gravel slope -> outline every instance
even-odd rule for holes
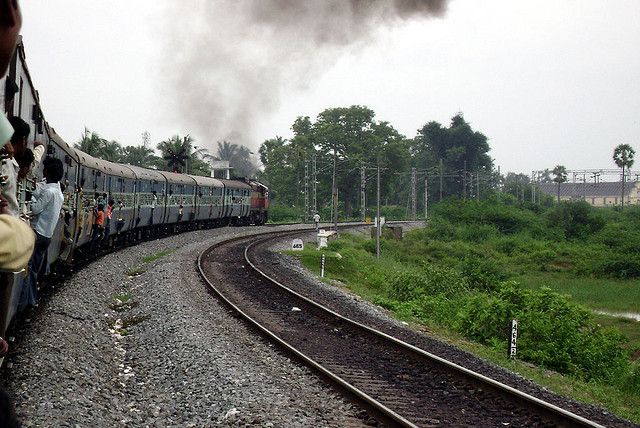
[[[140,244],[103,257],[83,269],[62,285],[38,311],[21,333],[22,339],[9,361],[13,367],[5,371],[4,383],[14,400],[18,416],[26,427],[103,427],[124,426],[139,427],[266,426],[340,426],[353,423],[360,411],[344,400],[305,368],[280,355],[271,345],[260,339],[207,292],[196,271],[195,259],[202,250],[225,237],[257,232],[266,228],[225,228],[208,231],[198,231]],[[173,252],[149,263],[143,263],[143,257],[173,250]],[[135,276],[127,276],[134,271],[144,272]]]

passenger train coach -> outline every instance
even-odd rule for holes
[[[79,259],[89,258],[100,252],[141,239],[188,230],[228,225],[243,226],[264,224],[268,219],[269,192],[267,187],[255,180],[228,180],[155,170],[110,162],[90,156],[64,141],[45,120],[41,110],[38,93],[34,87],[26,64],[24,46],[20,40],[6,77],[0,96],[7,116],[19,116],[30,125],[29,148],[37,141],[47,145],[45,156],[59,158],[64,166],[64,176],[61,182],[64,198],[63,208],[48,250],[46,271],[65,270]],[[15,314],[25,273],[3,272],[0,281],[0,335],[4,335],[6,328]],[[99,240],[92,240],[95,208],[99,203],[112,205],[111,216]],[[33,183],[24,180],[18,187],[18,198],[25,221],[29,220],[29,195]],[[42,177],[41,165],[37,176]]]

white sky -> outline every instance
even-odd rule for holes
[[[444,125],[459,110],[474,128],[489,137],[492,156],[503,171],[529,172],[563,163],[568,169],[615,168],[612,158],[613,148],[619,143],[629,143],[640,152],[640,0],[584,0],[542,1],[452,0],[445,18],[413,21],[392,30],[381,31],[366,49],[344,55],[305,90],[288,91],[276,109],[256,118],[252,150],[268,137],[291,137],[290,126],[298,115],[314,117],[325,108],[362,104],[374,109],[378,120],[386,120],[409,138],[425,123],[434,119]],[[46,118],[63,138],[75,143],[85,126],[124,145],[140,144],[142,131],[150,131],[152,145],[174,134],[192,134],[199,145],[213,150],[215,143],[204,141],[169,109],[159,70],[176,54],[163,51],[167,34],[181,35],[179,16],[169,30],[161,6],[170,0],[103,1],[85,0],[23,0],[23,34],[29,67],[40,96]],[[202,0],[178,0],[196,6]]]

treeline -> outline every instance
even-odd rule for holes
[[[97,133],[85,128],[81,138],[75,143],[74,147],[94,157],[110,161],[148,168],[204,176],[211,176],[211,161],[228,161],[232,168],[231,173],[233,177],[254,177],[258,168],[251,159],[251,151],[246,147],[225,141],[217,142],[217,149],[215,154],[211,154],[207,149],[197,146],[194,139],[190,135],[183,136],[175,135],[158,143],[155,147],[161,156],[156,155],[156,151],[150,147],[150,135],[145,132],[142,136],[142,144],[137,146],[123,146],[116,141],[103,138]]]
[[[418,216],[424,209],[426,187],[429,204],[452,196],[462,199],[484,199],[499,191],[523,202],[531,201],[550,206],[553,198],[538,191],[533,184],[555,182],[560,193],[560,186],[567,181],[567,168],[562,165],[536,172],[535,183],[530,176],[516,173],[500,174],[489,154],[490,148],[487,137],[482,133],[472,128],[461,112],[454,115],[446,126],[432,120],[421,127],[412,138],[401,134],[388,122],[376,120],[374,111],[367,107],[357,105],[344,108],[329,108],[320,113],[314,121],[308,117],[298,117],[292,126],[293,136],[289,140],[278,137],[264,141],[259,150],[264,169],[259,176],[271,188],[274,213],[281,213],[292,219],[304,217],[306,209],[307,219],[315,208],[327,220],[331,211],[334,174],[338,195],[338,210],[340,218],[359,218],[374,215],[377,196],[377,166],[381,166],[381,202],[386,212],[404,218],[413,212],[414,200]],[[623,173],[630,170],[635,152],[629,145],[623,144],[615,148],[613,160]],[[362,204],[362,190],[366,200]]]
[[[424,125],[412,139],[400,134],[389,122],[376,120],[374,111],[365,106],[352,106],[347,108],[330,108],[320,113],[314,122],[308,117],[298,117],[292,127],[293,137],[288,140],[278,137],[265,141],[259,151],[264,170],[260,178],[269,185],[275,202],[286,206],[304,208],[306,193],[308,212],[313,210],[314,180],[317,211],[326,213],[330,210],[334,167],[340,215],[346,217],[361,217],[365,207],[367,216],[371,216],[376,202],[377,166],[381,167],[381,197],[383,205],[406,208],[410,204],[412,179],[416,181],[415,189],[420,189],[417,199],[419,209],[423,209],[425,181],[431,198],[439,199],[454,195],[473,197],[496,187],[499,179],[492,160],[488,153],[490,148],[485,135],[473,129],[460,112],[455,115],[447,127],[433,121]],[[366,199],[363,207],[361,193],[363,183]]]

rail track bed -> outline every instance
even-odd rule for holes
[[[254,237],[235,241],[211,248],[203,253],[200,259],[201,272],[217,293],[238,310],[259,325],[263,332],[276,338],[295,355],[331,379],[353,396],[385,424],[411,426],[600,426],[593,422],[541,401],[465,369],[385,334],[346,320],[334,312],[307,300],[301,296],[278,285],[264,274],[254,270],[254,265],[267,266],[271,276],[278,275],[287,286],[292,278],[263,250],[272,240]],[[318,289],[312,291],[296,281],[293,285],[302,294],[313,294],[313,300],[329,306],[340,306],[333,297],[325,295]],[[352,319],[354,308],[343,308]]]

